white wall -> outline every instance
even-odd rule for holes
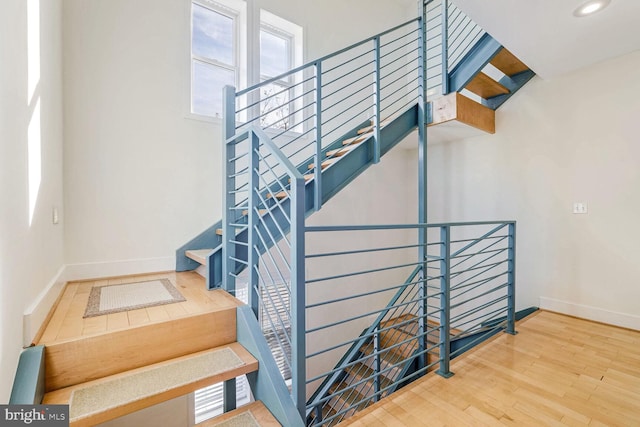
[[[63,208],[62,173],[62,127],[61,0],[4,0],[0,7],[0,56],[2,64],[0,68],[0,387],[0,402],[7,402],[23,341],[22,316],[25,310],[49,284],[54,282],[63,263],[63,225],[52,225],[52,207]]]
[[[189,89],[189,0],[159,0],[65,0],[64,5],[65,81],[65,205],[66,209],[65,232],[66,260],[72,271],[80,271],[78,264],[93,264],[112,263],[124,260],[146,260],[146,265],[174,267],[174,250],[221,218],[221,164],[220,129],[218,125],[186,118]],[[403,21],[411,13],[395,4],[383,4],[371,9],[364,0],[347,2],[334,1],[314,3],[312,12],[308,3],[271,0],[258,3],[262,7],[304,27],[308,59],[325,54]],[[353,25],[355,15],[366,17],[367,25]]]
[[[517,223],[517,297],[519,308],[537,305],[581,316],[640,329],[640,288],[637,284],[640,266],[636,257],[638,253],[640,205],[639,135],[640,89],[637,72],[640,67],[640,51],[550,80],[534,79],[498,110],[496,134],[456,142],[429,146],[430,222],[516,219]],[[589,211],[586,215],[572,215],[572,202],[587,202]]]

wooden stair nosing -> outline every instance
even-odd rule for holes
[[[243,347],[239,343],[235,342],[226,345],[194,353],[116,374],[45,393],[42,404],[60,404],[69,405],[74,391],[86,387],[116,380],[138,373],[153,369],[165,367],[198,356],[225,348],[231,348],[238,357],[244,361],[244,365],[213,374],[209,377],[196,379],[192,382],[175,387],[168,390],[162,390],[148,396],[144,396],[137,400],[128,402],[120,406],[93,413],[83,418],[70,420],[70,427],[90,426],[110,420],[171,399],[181,396],[210,385],[256,371],[258,367],[258,361]]]
[[[348,385],[343,382],[331,387],[330,393],[334,395],[332,399],[327,402],[337,414],[347,409],[341,416],[344,418],[348,417],[365,408],[371,403],[371,397],[365,396],[363,395],[354,388],[344,390]]]
[[[375,375],[375,371],[364,364],[360,362],[347,368],[346,371],[348,375],[343,381],[347,385],[352,385],[361,381],[367,379],[353,388],[362,394],[369,390],[373,390],[373,379]],[[381,384],[380,385],[381,389],[385,389],[391,386],[392,382],[383,376],[380,379]]]
[[[213,427],[225,422],[234,417],[246,412],[251,412],[251,413],[261,427],[281,427],[281,425],[271,413],[267,407],[260,401],[255,401],[245,405],[244,405],[236,409],[197,424],[193,427]]]
[[[339,157],[340,157],[347,154],[351,151],[353,150],[361,144],[364,140],[361,141],[352,143],[342,148],[335,149],[333,150],[327,151],[326,155],[328,158]]]
[[[321,165],[321,166],[323,170],[333,164],[339,159],[338,157],[334,157],[334,158],[327,159],[322,162]],[[313,170],[315,168],[315,164],[313,163],[311,163],[308,167],[309,170]]]
[[[367,139],[373,136],[373,135],[372,131],[371,133],[367,133],[361,134],[355,137],[349,138],[345,140],[343,140],[342,145],[345,146],[357,143],[363,142]]]
[[[510,93],[509,89],[482,72],[479,72],[464,88],[485,99],[489,99],[493,97]]]

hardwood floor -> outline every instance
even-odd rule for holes
[[[204,280],[201,276],[194,272],[167,272],[161,273],[135,276],[121,277],[109,279],[69,283],[63,292],[40,338],[35,340],[37,344],[47,344],[121,330],[135,326],[179,318],[208,312],[240,303],[223,291],[207,291]],[[163,278],[167,278],[181,293],[187,301],[88,318],[83,318],[92,286],[99,286],[137,282]]]
[[[419,380],[344,422],[339,426],[461,426],[465,425],[488,426],[640,426],[640,331],[632,331],[547,312],[539,312],[517,324],[518,336],[501,335],[458,359],[452,361],[451,370],[456,374],[448,380],[433,374]]]

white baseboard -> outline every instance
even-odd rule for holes
[[[25,311],[23,318],[23,343],[25,347],[31,345],[40,328],[46,319],[49,312],[55,303],[67,282],[72,281],[151,273],[175,270],[175,256],[155,258],[78,264],[73,264],[62,266],[56,275],[35,300]]]
[[[631,329],[636,330],[640,330],[640,316],[633,314],[624,313],[611,311],[591,306],[564,301],[546,297],[540,297],[540,308],[543,309],[560,313],[590,320]]]
[[[65,266],[62,266],[54,277],[36,299],[25,311],[23,318],[23,346],[27,347],[31,345],[42,324],[43,324],[51,308],[52,308],[63,289],[66,282],[65,277]]]
[[[150,273],[175,270],[175,256],[165,257],[141,259],[116,261],[75,264],[70,264],[66,265],[65,277],[66,281],[86,280],[111,277]]]

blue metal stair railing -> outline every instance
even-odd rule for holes
[[[317,389],[307,403],[306,417],[308,425],[334,425],[407,383],[433,370],[445,377],[451,376],[449,361],[497,332],[515,333],[515,222],[479,222],[470,223],[399,225],[306,227],[308,244],[324,248],[320,253],[306,254],[308,275],[306,280],[307,386]],[[425,230],[429,236],[424,248],[414,240],[418,230]],[[377,318],[359,335],[358,326],[374,314]],[[408,269],[413,269],[409,279],[400,285],[393,284]],[[349,347],[335,365],[329,363],[345,349]],[[381,233],[384,246],[373,236]],[[384,296],[390,293],[394,296],[386,304]],[[418,363],[421,355],[428,356],[423,364]],[[424,337],[428,345],[421,347],[420,342]],[[403,231],[414,231],[409,239]],[[353,329],[355,338],[347,338]],[[419,257],[425,252],[426,262]],[[327,276],[328,265],[333,273]]]

